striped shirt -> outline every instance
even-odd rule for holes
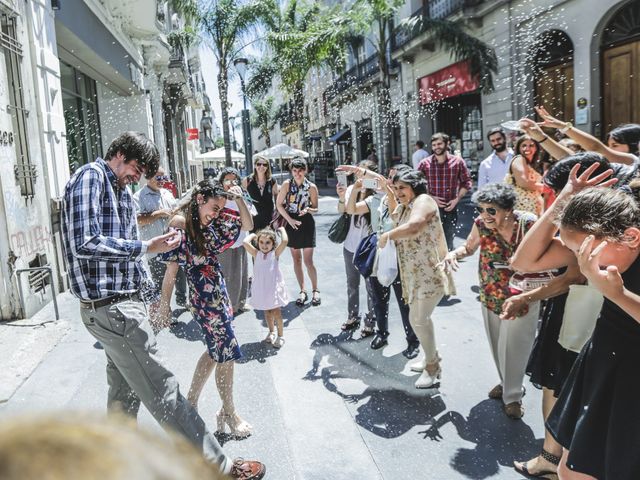
[[[149,243],[139,240],[135,208],[130,187],[120,188],[116,176],[105,161],[99,157],[95,162],[82,166],[69,181],[65,190],[62,223],[62,238],[72,293],[82,300],[96,300],[123,293],[141,293],[144,299],[145,284],[149,281],[142,260]]]
[[[428,184],[428,195],[441,197],[446,203],[456,198],[460,189],[464,188],[469,192],[472,188],[472,181],[467,166],[462,158],[447,153],[447,160],[439,165],[435,155],[429,156],[420,163],[418,169],[424,173]]]

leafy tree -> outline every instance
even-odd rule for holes
[[[404,0],[356,0],[351,10],[355,25],[354,34],[366,35],[372,33],[374,39],[370,40],[377,54],[380,79],[378,94],[379,121],[383,147],[382,163],[391,158],[390,127],[396,120],[391,109],[391,85],[390,66],[392,39],[395,31],[394,20],[400,7],[404,4]],[[497,72],[497,58],[492,48],[466,32],[461,24],[444,19],[436,19],[425,16],[405,18],[396,28],[412,33],[427,32],[436,46],[450,52],[456,61],[469,60],[472,74],[478,77],[483,91],[487,92],[493,90],[492,73]]]
[[[271,147],[271,141],[270,132],[274,127],[278,119],[277,111],[274,105],[274,98],[271,96],[254,101],[253,104],[254,113],[252,122],[254,127],[259,129],[261,137],[264,137],[267,148]]]
[[[266,10],[266,2],[262,0],[254,0],[247,2],[242,2],[238,0],[212,0],[208,1],[186,0],[172,0],[173,7],[187,17],[191,18],[201,33],[202,39],[212,50],[217,61],[218,71],[217,83],[221,106],[221,114],[226,166],[232,165],[229,123],[229,116],[228,87],[230,75],[233,75],[233,64],[247,44],[252,40],[251,35]]]

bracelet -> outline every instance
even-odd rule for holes
[[[546,134],[543,139],[543,140],[538,141],[539,144],[543,143],[547,140],[548,140],[549,137]]]

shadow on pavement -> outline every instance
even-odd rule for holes
[[[369,349],[369,340],[359,341],[351,339],[352,332],[343,332],[339,335],[321,334],[312,342],[311,347],[315,352],[312,367],[303,379],[313,381],[321,380],[327,390],[341,397],[348,403],[359,404],[355,418],[358,425],[383,438],[397,438],[419,425],[429,425],[434,422],[434,417],[446,410],[446,406],[437,389],[416,390],[413,385],[415,378],[400,375],[408,361],[399,353],[390,357],[384,357],[381,352]],[[341,391],[335,381],[340,379],[353,379],[361,381],[368,386],[360,393],[346,393]],[[331,366],[319,368],[322,361]]]
[[[240,346],[243,357],[236,361],[236,363],[241,364],[247,363],[255,360],[260,363],[265,363],[267,358],[277,354],[278,350],[266,342],[261,341],[257,342],[246,343]]]
[[[462,439],[475,444],[475,448],[459,448],[453,456],[450,462],[452,468],[471,479],[482,479],[493,476],[499,472],[500,466],[513,467],[513,460],[522,460],[534,457],[539,452],[542,445],[542,440],[536,440],[531,428],[523,421],[510,419],[503,413],[501,402],[487,399],[477,404],[471,409],[467,418],[455,411],[449,411],[442,415],[426,430],[419,432],[424,438],[439,441],[444,438],[440,431],[443,426],[450,422],[456,429],[457,435]]]
[[[180,339],[184,339],[193,342],[199,342],[205,345],[205,343],[201,328],[197,322],[191,317],[188,323],[177,321],[171,324],[170,328],[170,332],[176,337]]]

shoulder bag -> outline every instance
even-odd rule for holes
[[[350,215],[344,213],[330,226],[328,234],[328,238],[334,243],[343,243],[347,236],[349,229],[351,220]]]
[[[377,252],[377,233],[371,233],[361,240],[353,256],[353,264],[363,277],[367,278],[372,274]]]

